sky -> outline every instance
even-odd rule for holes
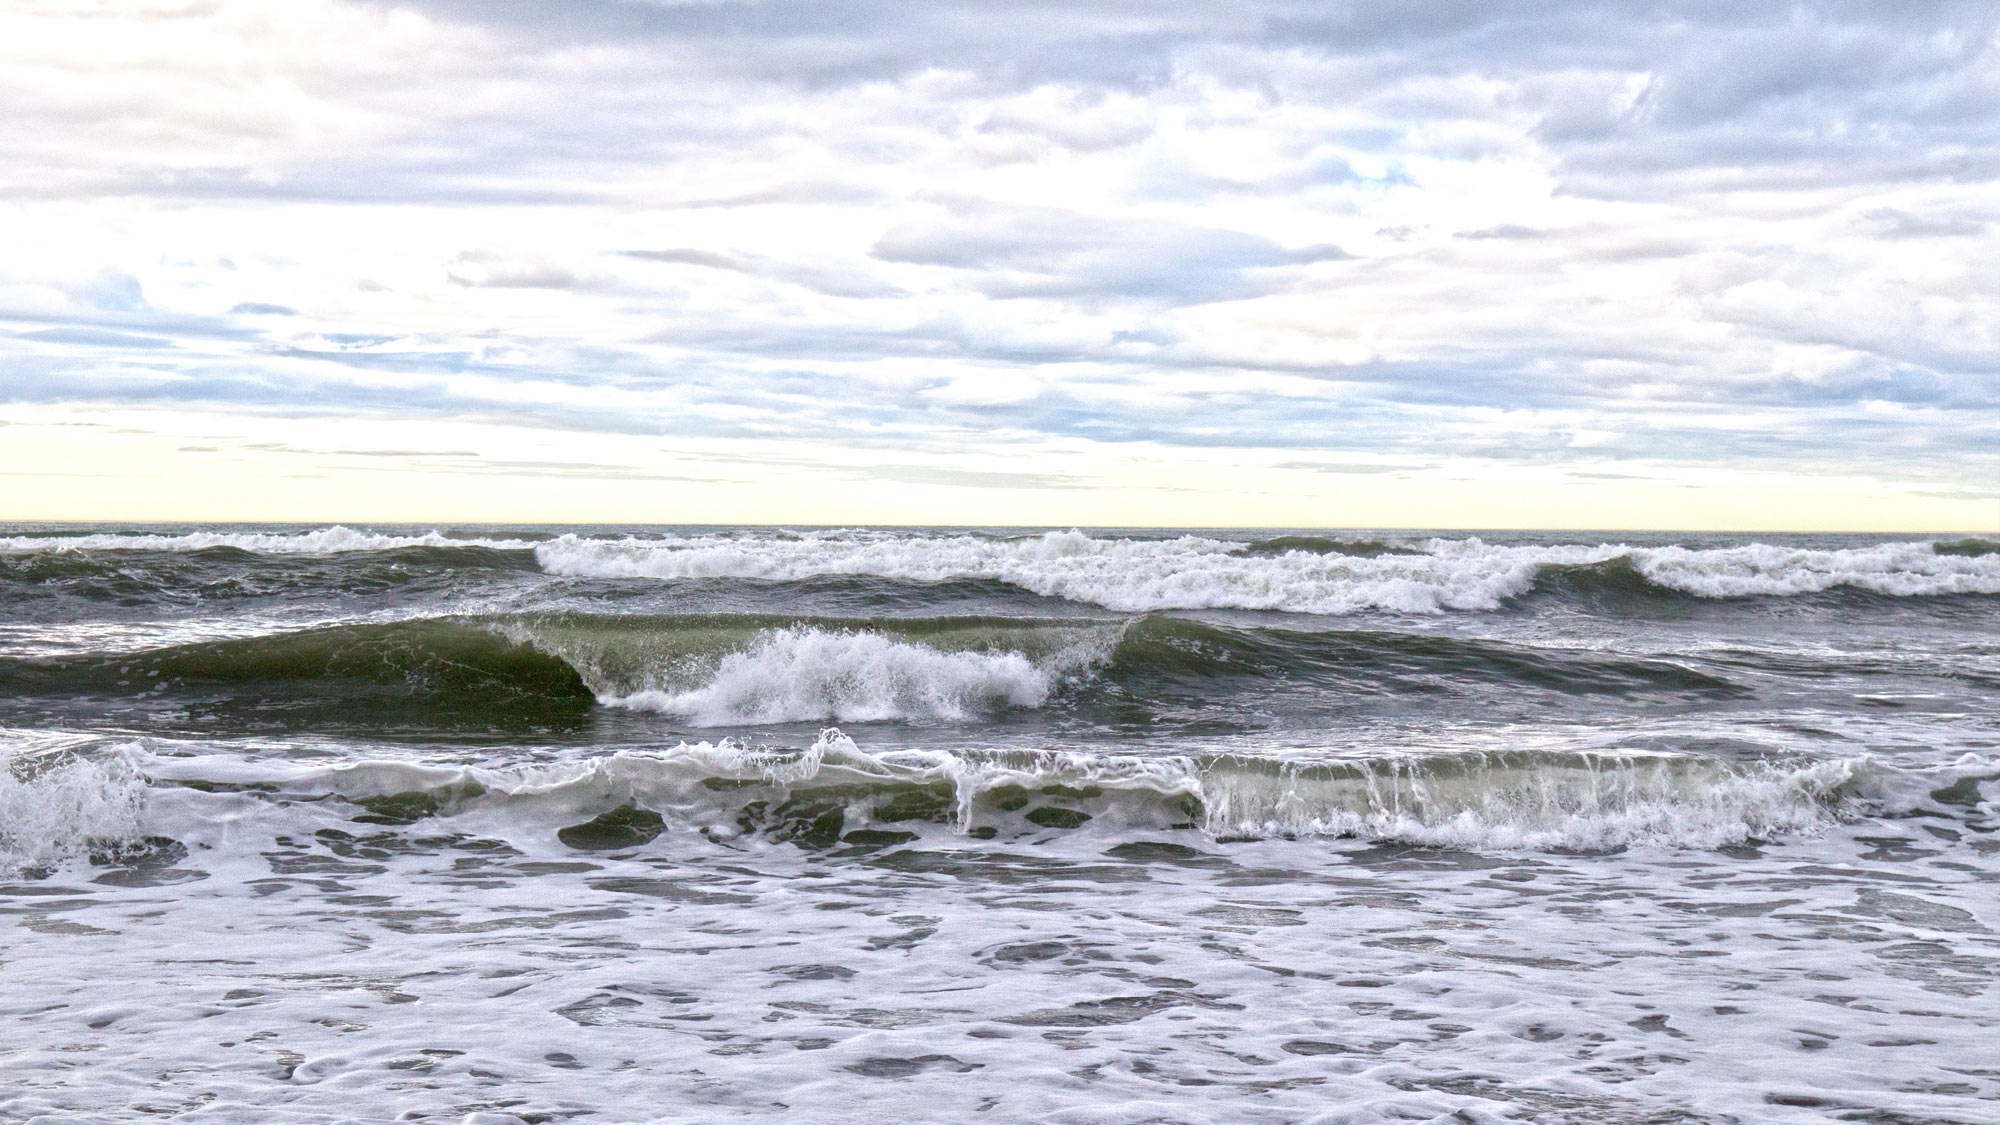
[[[2000,4],[1973,2],[1068,0],[925,4],[810,0],[0,0],[0,519],[1622,528],[2000,531]]]

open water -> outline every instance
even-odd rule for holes
[[[1836,536],[562,528],[12,527],[0,535],[0,1119],[297,1122],[959,1121],[1136,1122],[1995,1122],[2000,1105],[2000,541]]]

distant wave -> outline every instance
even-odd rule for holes
[[[1236,608],[1339,614],[1368,609],[1435,612],[1446,609],[1491,609],[1531,585],[1538,566],[1551,561],[1586,562],[1609,556],[1604,548],[1490,548],[1476,541],[1434,540],[1432,554],[1353,556],[1293,551],[1273,556],[1245,555],[1241,543],[1190,536],[1167,540],[1096,538],[1072,530],[1012,541],[972,536],[908,538],[822,538],[798,540],[593,540],[566,536],[537,546],[536,557],[549,573],[580,576],[677,578],[726,577],[791,580],[826,574],[860,574],[925,582],[967,578],[996,579],[1035,593],[1132,613],[1161,609]]]
[[[76,535],[52,534],[0,537],[0,552],[143,551],[197,551],[225,548],[260,554],[309,555],[389,550],[416,547],[480,547],[505,550],[526,550],[536,546],[537,540],[457,538],[433,530],[419,535],[393,535],[359,531],[339,525],[305,532],[194,532],[170,535],[152,534],[96,533]]]
[[[2000,547],[1986,540],[1910,541],[1828,549],[1757,543],[1718,548],[1492,544],[1476,537],[1392,541],[1293,535],[1247,542],[1190,535],[1167,539],[1099,537],[1072,530],[1027,537],[841,531],[648,537],[456,538],[437,531],[399,536],[334,527],[304,532],[196,532],[178,535],[35,535],[0,538],[0,581],[70,583],[103,596],[139,596],[151,585],[163,597],[206,579],[168,567],[155,575],[109,559],[141,550],[188,558],[207,551],[279,556],[395,555],[400,574],[455,567],[514,568],[532,564],[553,576],[606,579],[743,579],[786,583],[846,576],[921,583],[984,581],[1121,612],[1218,608],[1337,615],[1373,611],[1426,614],[1497,610],[1537,593],[1629,591],[1711,599],[1796,596],[1846,590],[1896,598],[2000,594]],[[372,573],[327,579],[365,584],[388,579]]]
[[[1495,609],[1534,590],[1538,579],[1555,568],[1597,566],[1620,560],[1650,586],[1704,598],[1795,595],[1848,587],[1895,597],[2000,593],[2000,555],[1936,550],[1926,541],[1837,549],[1803,549],[1759,544],[1726,548],[1492,545],[1477,538],[1427,540],[1411,553],[1369,542],[1356,554],[1340,553],[1338,540],[1316,540],[1273,553],[1274,540],[1251,545],[1192,536],[1168,540],[1094,538],[1072,530],[1012,541],[980,537],[604,540],[566,536],[535,546],[536,559],[552,574],[601,577],[801,579],[820,575],[853,574],[929,582],[968,578],[1000,580],[1035,593],[1126,611],[1221,608],[1336,614],[1373,610],[1418,613]]]
[[[1710,598],[1798,595],[1845,586],[1893,596],[1923,596],[2000,593],[2000,555],[1940,552],[1928,541],[1832,550],[1812,550],[1759,544],[1703,550],[1674,547],[1629,550],[1634,567],[1654,584]]]

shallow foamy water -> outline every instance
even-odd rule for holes
[[[1978,541],[1441,539],[1430,537],[376,529],[18,529],[0,539],[0,901],[1,1119],[251,1121],[1152,1121],[1971,1122],[2000,1117],[2000,708],[2000,554]]]

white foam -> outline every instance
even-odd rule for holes
[[[0,552],[21,553],[110,550],[191,551],[225,547],[261,554],[316,555],[422,547],[483,547],[506,550],[526,550],[536,545],[535,540],[451,538],[435,530],[418,535],[390,535],[360,531],[338,525],[310,531],[293,533],[197,532],[176,535],[99,533],[76,536],[22,536],[0,537]]]
[[[1164,609],[1233,608],[1336,614],[1372,609],[1414,612],[1497,608],[1503,599],[1526,592],[1542,564],[1598,562],[1622,553],[1621,547],[1502,547],[1469,540],[1432,540],[1428,554],[1359,557],[1292,552],[1276,556],[1243,556],[1241,543],[1189,535],[1169,540],[1097,539],[1074,530],[1006,541],[970,536],[883,538],[836,535],[777,540],[707,538],[597,540],[566,536],[536,546],[535,555],[546,572],[571,576],[676,578],[733,577],[792,580],[819,575],[851,574],[930,582],[958,579],[997,579],[1033,592],[1133,612]]]
[[[1845,585],[1888,595],[1904,596],[2000,593],[2000,553],[1981,556],[1939,555],[1928,542],[1910,542],[1831,550],[1798,549],[1762,544],[1705,550],[1671,547],[1632,550],[1632,565],[1651,582],[1705,597],[1803,594]]]
[[[1056,676],[1016,652],[947,652],[866,632],[832,632],[809,627],[772,630],[757,635],[747,650],[726,655],[707,682],[681,690],[657,688],[599,697],[604,705],[672,714],[699,726],[810,721],[957,720],[1003,708],[1040,707],[1055,686]]]
[[[10,754],[0,765],[0,872],[13,873],[25,867],[50,867],[80,856],[93,844],[126,842],[138,838],[147,795],[146,783],[133,766],[130,751],[97,759]]]
[[[734,577],[780,580],[846,574],[929,582],[957,579],[1000,580],[1036,593],[1132,612],[1172,609],[1227,608],[1330,614],[1375,610],[1421,613],[1492,609],[1529,590],[1542,567],[1557,565],[1588,565],[1626,557],[1650,582],[1705,597],[1798,594],[1847,585],[1895,595],[2000,593],[2000,556],[1938,555],[1926,541],[1826,550],[1756,545],[1713,549],[1631,547],[1623,544],[1504,546],[1472,538],[1428,540],[1420,553],[1366,557],[1298,552],[1259,556],[1242,554],[1239,542],[1192,536],[1163,540],[1095,538],[1073,530],[1013,541],[971,536],[884,537],[834,533],[785,540],[708,537],[604,540],[565,536],[534,547],[544,571],[566,576],[679,578]]]
[[[231,780],[274,783],[303,795],[331,792],[354,798],[421,790],[440,800],[440,815],[493,835],[528,841],[625,803],[657,810],[677,827],[733,830],[741,804],[837,790],[850,799],[851,828],[866,824],[871,803],[910,785],[949,791],[955,813],[941,830],[961,832],[989,826],[1032,831],[994,798],[1061,787],[1068,805],[1089,813],[1091,833],[1171,827],[1198,801],[1196,826],[1212,838],[1337,836],[1484,851],[1711,849],[1748,840],[1810,836],[1852,817],[1902,807],[1945,778],[1933,773],[1906,778],[1847,759],[1740,764],[1677,756],[1565,752],[1339,760],[1306,765],[1264,759],[1028,752],[868,751],[837,730],[827,730],[803,753],[773,752],[731,741],[690,743],[655,752],[622,752],[567,762],[495,768],[370,761],[334,766],[221,764]],[[150,765],[163,776],[215,777],[216,763],[158,759]],[[1953,775],[1994,765],[1967,761]],[[744,784],[715,789],[714,778]]]
[[[827,575],[864,575],[928,582],[962,579],[1000,580],[1040,594],[1134,612],[1168,609],[1227,608],[1341,614],[1373,609],[1417,613],[1491,609],[1527,591],[1543,566],[1591,564],[1624,557],[1652,583],[1704,597],[1801,594],[1846,586],[1897,596],[2000,593],[2000,553],[1976,556],[1937,554],[1927,540],[1824,550],[1760,544],[1718,548],[1490,544],[1476,537],[1427,540],[1418,553],[1367,557],[1299,552],[1245,556],[1242,542],[1189,535],[1171,539],[1096,538],[1074,530],[1021,539],[835,531],[778,537],[726,535],[603,539],[568,534],[550,541],[449,537],[436,530],[414,535],[381,534],[334,526],[293,533],[204,531],[175,535],[0,536],[0,552],[20,553],[95,550],[191,551],[223,546],[264,554],[316,555],[420,547],[472,546],[533,552],[546,573],[565,576],[682,578],[731,577],[788,580]]]
[[[16,888],[5,933],[11,1049],[0,1119],[62,1121],[187,1116],[303,1125],[336,1120],[777,1120],[867,1125],[919,1105],[926,1119],[1080,1122],[1816,1120],[1857,1107],[1887,1120],[1983,1121],[1994,1036],[1992,852],[1895,822],[1842,827],[1756,855],[1673,851],[1473,858],[1317,841],[1218,842],[1146,832],[1127,850],[1089,828],[1005,847],[932,835],[914,849],[847,857],[764,839],[669,831],[641,847],[575,852],[549,829],[649,778],[734,776],[837,786],[885,771],[939,777],[950,757],[865,752],[832,735],[806,754],[765,755],[732,744],[477,773],[384,761],[335,773],[294,761],[247,761],[236,743],[143,762],[146,770],[320,787],[321,800],[176,787],[185,807],[264,808],[270,819],[186,844],[203,879]],[[361,794],[481,777],[518,786],[404,830],[356,824],[325,787]],[[1116,762],[964,756],[965,768],[1097,770],[1110,786]],[[1901,854],[1879,859],[1887,837],[1915,837]],[[688,793],[726,800],[733,789],[693,784]]]
[[[1839,793],[1856,780],[1857,762],[1841,760],[1800,764],[1735,767],[1702,758],[1578,756],[1566,760],[1547,757],[1526,763],[1497,760],[1471,769],[1427,770],[1419,763],[1379,762],[1359,775],[1296,773],[1278,776],[1241,775],[1204,789],[1207,831],[1218,836],[1322,835],[1349,836],[1473,850],[1601,850],[1621,847],[1716,848],[1754,838],[1772,838],[1817,832],[1839,819]]]

